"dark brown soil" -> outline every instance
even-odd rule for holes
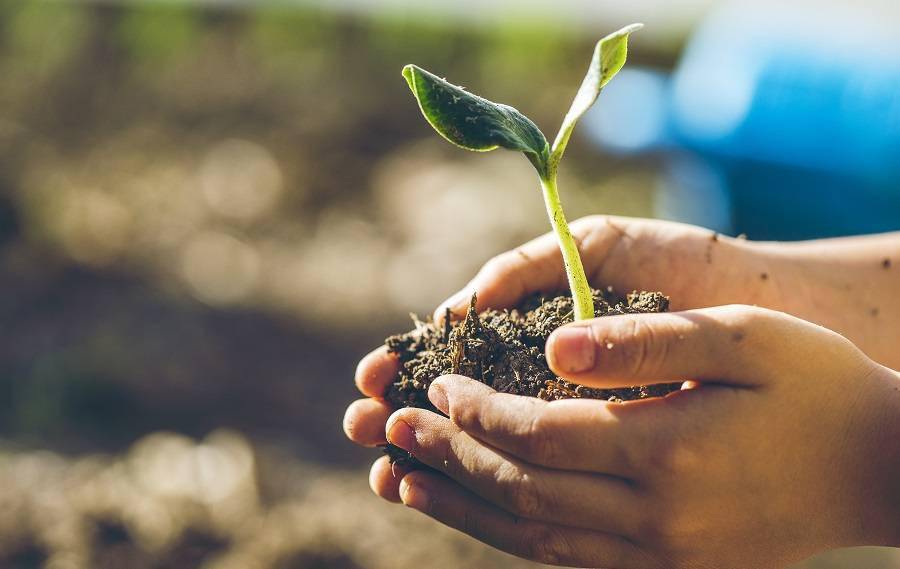
[[[589,398],[616,401],[624,401],[664,395],[679,388],[681,384],[668,384],[617,389],[596,389],[574,384],[555,375],[548,367],[544,354],[545,343],[554,329],[573,321],[572,299],[568,296],[544,297],[535,294],[514,310],[488,310],[476,316],[474,296],[465,320],[451,323],[448,318],[440,328],[429,322],[423,322],[414,317],[416,328],[407,333],[390,337],[385,341],[389,351],[397,355],[402,365],[398,381],[390,387],[385,397],[393,406],[425,408],[437,412],[428,399],[427,390],[433,380],[445,374],[461,374],[478,380],[501,392],[537,397],[548,401],[571,398]],[[597,317],[626,314],[663,312],[668,310],[668,297],[656,292],[631,293],[622,299],[609,287],[606,291],[594,290],[595,313]],[[394,461],[410,462],[409,454],[389,444],[385,450]]]

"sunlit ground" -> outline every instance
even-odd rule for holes
[[[287,569],[324,568],[469,567],[526,566],[442,528],[427,524],[412,511],[378,502],[368,493],[362,473],[329,469],[292,460],[271,451],[254,453],[246,439],[230,431],[215,431],[201,442],[166,432],[145,437],[121,456],[87,456],[72,461],[45,451],[0,454],[0,505],[0,534],[3,545],[0,561],[4,567],[50,567],[54,568],[189,567],[250,569],[275,567]]]

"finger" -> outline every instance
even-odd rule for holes
[[[628,535],[635,533],[639,523],[635,492],[628,483],[616,477],[546,469],[531,465],[481,443],[462,431],[446,418],[426,410],[409,408],[398,411],[389,419],[387,430],[389,441],[409,452],[424,464],[444,473],[468,489],[497,506],[520,517],[552,523],[558,523]]]
[[[627,315],[599,318],[568,325],[557,330],[549,337],[546,346],[547,365],[557,374],[577,383],[599,387],[619,387],[693,379],[724,382],[752,386],[761,381],[760,361],[771,356],[773,330],[766,311],[749,307],[727,306],[673,313]]]
[[[404,477],[401,483],[400,495],[404,504],[493,547],[523,558],[552,565],[604,567],[622,569],[636,569],[654,566],[648,555],[628,540],[616,535],[527,520],[504,511],[486,502],[440,474],[416,470]]]
[[[623,412],[620,405],[597,400],[575,399],[548,402],[535,398],[500,393],[477,381],[460,376],[443,376],[432,382],[428,396],[438,409],[447,414],[456,425],[471,436],[527,462],[556,469],[605,473],[626,478],[636,478],[646,466],[642,451],[659,431],[669,429],[669,410],[657,400],[642,401],[639,409]]]
[[[346,436],[354,443],[365,446],[374,446],[386,444],[384,427],[387,420],[395,410],[381,399],[368,398],[355,401],[347,408],[343,422],[343,426]]]
[[[388,456],[384,456],[376,460],[373,464],[370,471],[369,480],[370,487],[375,494],[389,501],[400,504],[401,500],[399,493],[399,489],[401,481],[411,470],[410,468],[396,464],[392,464]]]
[[[489,308],[511,308],[528,295],[537,292],[551,293],[565,288],[567,282],[562,257],[555,234],[547,233],[517,248],[499,255],[487,262],[467,286],[439,305],[434,314],[434,322],[443,321],[447,307],[456,318],[464,316],[473,292],[479,294],[476,308],[479,312]],[[615,230],[599,217],[591,217],[574,221],[570,227],[581,252],[586,271],[590,274],[595,271],[622,230]]]
[[[355,376],[355,382],[359,390],[365,395],[371,397],[383,397],[390,386],[395,380],[400,368],[400,363],[396,356],[388,352],[386,347],[382,346],[365,356],[358,364]]]
[[[561,254],[554,236],[550,234],[545,234],[519,247],[496,256],[489,260],[465,287],[442,303],[434,312],[434,321],[441,322],[448,307],[452,317],[463,317],[474,293],[478,294],[476,309],[480,312],[488,308],[504,308],[513,306],[530,293],[540,291],[552,292],[562,287],[565,282]]]

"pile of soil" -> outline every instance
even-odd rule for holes
[[[536,397],[548,401],[572,398],[585,398],[622,401],[661,396],[680,388],[680,383],[612,389],[589,388],[569,382],[553,373],[548,367],[544,353],[546,341],[555,329],[573,321],[573,304],[570,296],[557,296],[549,299],[536,294],[511,310],[488,310],[480,314],[475,311],[476,298],[473,296],[467,315],[462,321],[451,322],[449,315],[440,326],[414,318],[415,329],[407,333],[389,337],[386,342],[389,351],[397,355],[402,365],[398,380],[389,389],[384,398],[395,407],[418,407],[438,412],[428,400],[427,390],[433,380],[445,374],[460,374],[480,381],[500,392]],[[669,298],[658,292],[635,292],[620,298],[611,287],[604,290],[593,290],[595,317],[627,314],[664,312],[668,310]],[[385,450],[394,462],[411,462],[410,454],[389,444]]]

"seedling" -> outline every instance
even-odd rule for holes
[[[547,211],[559,243],[573,300],[575,321],[594,318],[593,299],[576,243],[570,231],[560,200],[557,182],[558,168],[576,123],[595,102],[603,88],[623,66],[626,60],[628,38],[631,33],[641,28],[643,24],[632,24],[600,40],[597,44],[588,70],[552,146],[535,123],[513,107],[492,102],[454,85],[415,65],[404,66],[403,73],[426,119],[437,132],[451,143],[470,151],[487,152],[501,147],[523,152],[538,173]]]

